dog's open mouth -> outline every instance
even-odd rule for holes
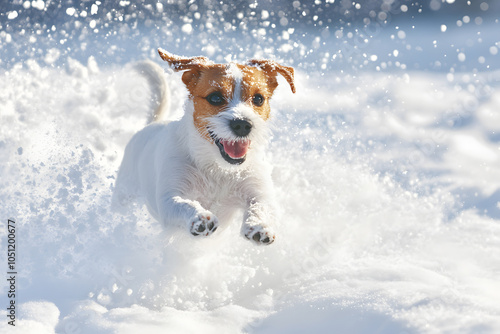
[[[250,146],[251,141],[247,139],[246,140],[232,141],[219,139],[214,136],[212,132],[210,134],[212,138],[219,149],[222,156],[228,163],[236,165],[242,164],[246,160],[246,155]]]
[[[232,164],[237,164],[235,165],[241,164],[245,161],[247,152],[250,144],[250,140],[238,141],[234,141],[220,140],[216,139],[215,142],[219,149],[223,158],[228,162]]]

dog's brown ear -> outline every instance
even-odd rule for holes
[[[159,47],[158,52],[160,56],[164,61],[168,62],[171,68],[176,72],[181,71],[187,71],[182,75],[182,80],[187,87],[191,93],[198,80],[200,76],[201,70],[205,68],[212,63],[205,57],[201,56],[188,58],[174,55],[160,48]]]
[[[175,71],[180,71],[193,69],[197,69],[201,67],[205,67],[211,63],[206,57],[201,56],[188,58],[174,55],[160,48],[159,47],[158,52],[160,56],[164,61],[168,62],[171,68]]]
[[[252,59],[248,63],[251,65],[257,65],[269,74],[275,77],[277,73],[281,74],[285,78],[289,84],[293,93],[297,92],[296,91],[294,81],[294,68],[286,66],[276,63],[275,61],[269,60]],[[275,82],[276,87],[278,82]]]

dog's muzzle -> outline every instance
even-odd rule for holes
[[[247,137],[250,133],[253,127],[252,123],[246,120],[242,119],[234,119],[229,122],[229,126],[234,135],[239,138],[236,140],[227,140],[221,139],[216,137],[213,132],[209,132],[216,145],[217,145],[220,151],[221,155],[228,163],[236,165],[242,164],[245,160],[251,141]]]

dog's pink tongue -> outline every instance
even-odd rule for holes
[[[226,153],[232,158],[237,159],[241,158],[245,156],[248,150],[250,143],[249,139],[245,141],[238,141],[234,142],[228,141],[221,141],[222,144]]]

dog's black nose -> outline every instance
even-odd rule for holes
[[[239,137],[243,137],[247,136],[250,132],[252,128],[252,124],[248,121],[240,119],[234,119],[230,121],[230,127],[234,134]]]

